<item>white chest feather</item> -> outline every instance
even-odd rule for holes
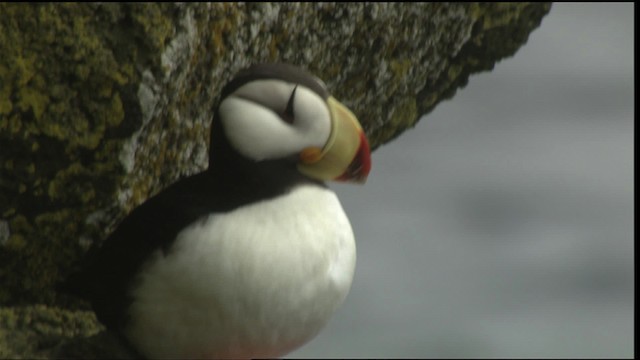
[[[221,358],[276,357],[287,353],[315,336],[344,299],[351,285],[355,263],[355,243],[351,227],[337,198],[332,191],[312,186],[301,186],[284,196],[239,208],[229,213],[212,215],[193,224],[179,234],[173,248],[165,258],[159,251],[146,266],[133,295],[135,300],[130,309],[131,321],[125,333],[142,353],[153,358]]]

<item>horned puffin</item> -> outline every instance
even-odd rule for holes
[[[371,168],[370,151],[364,131],[353,113],[329,94],[325,84],[307,71],[288,64],[270,63],[253,65],[239,72],[224,88],[212,122],[208,169],[198,174],[181,179],[134,209],[102,244],[89,252],[81,269],[66,280],[64,289],[90,301],[98,319],[119,336],[140,356],[148,358],[252,358],[279,357],[306,343],[318,333],[347,295],[353,278],[356,256],[353,230],[336,194],[324,184],[329,180],[364,182]]]

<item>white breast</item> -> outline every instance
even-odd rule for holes
[[[141,352],[150,358],[224,358],[277,357],[289,352],[315,336],[344,299],[351,285],[355,263],[355,244],[352,229],[336,196],[332,191],[315,186],[300,186],[283,196],[236,209],[230,213],[211,215],[191,225],[178,235],[174,246],[166,258],[159,251],[146,266],[133,295],[135,299],[130,309],[131,321],[125,333]]]

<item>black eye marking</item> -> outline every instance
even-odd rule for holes
[[[284,121],[290,124],[292,124],[294,120],[294,110],[293,106],[295,94],[297,89],[297,85],[296,85],[293,90],[286,107],[282,117]]]

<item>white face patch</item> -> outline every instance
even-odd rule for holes
[[[222,101],[219,108],[219,114],[225,133],[231,144],[240,154],[256,161],[281,158],[297,154],[305,148],[313,146],[322,148],[328,139],[331,129],[330,113],[326,102],[314,92],[303,86],[279,80],[258,80],[247,83],[231,94]],[[282,118],[295,87],[296,91],[293,100],[293,122],[289,123]]]

